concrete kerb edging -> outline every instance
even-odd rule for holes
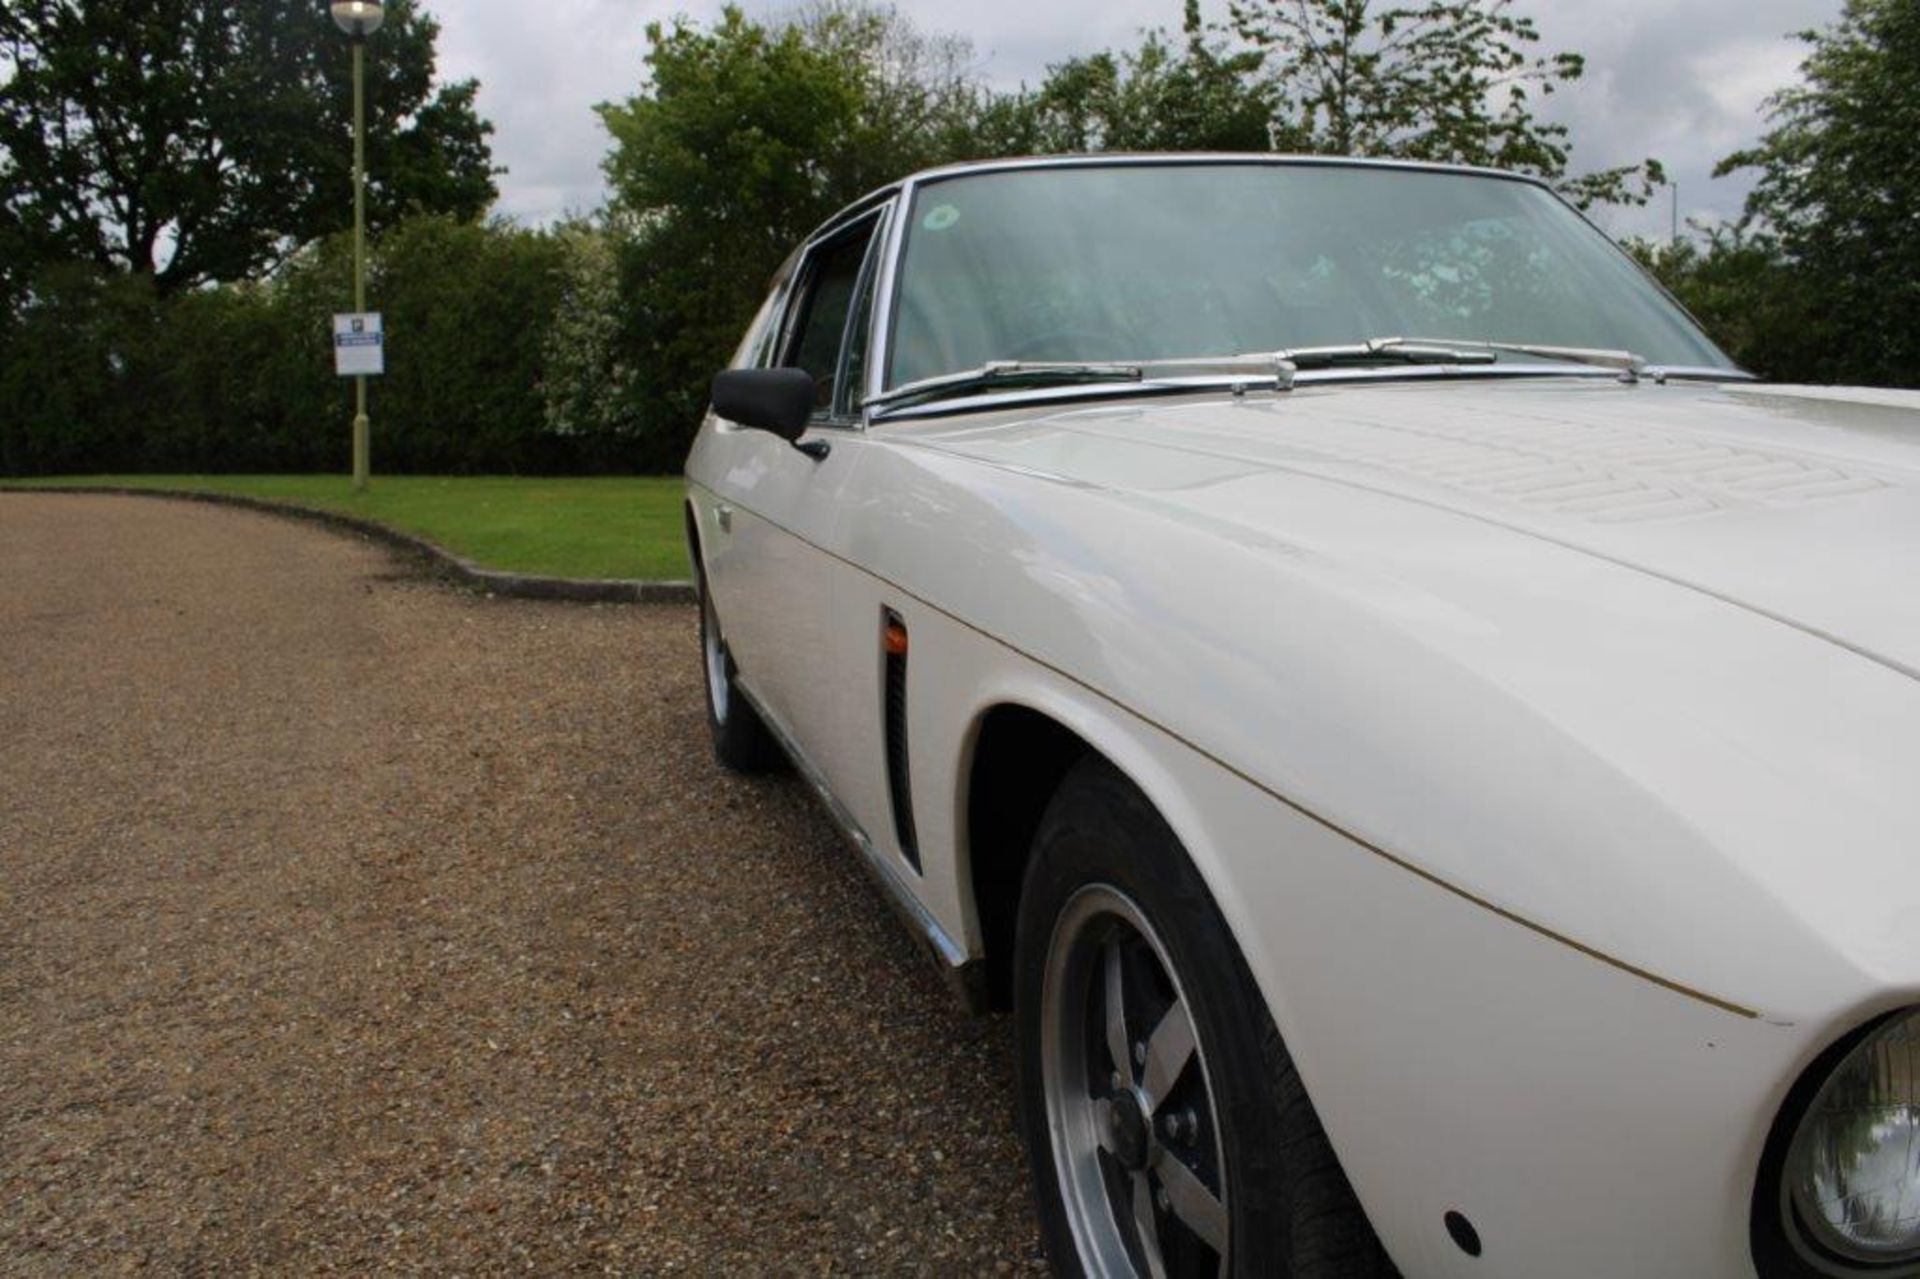
[[[313,507],[241,495],[189,490],[108,486],[67,486],[53,487],[0,484],[0,492],[101,494],[168,498],[242,508],[303,520],[361,536],[428,560],[441,575],[460,583],[500,596],[581,602],[690,603],[697,597],[690,581],[549,577],[486,569],[423,538],[368,519]]]

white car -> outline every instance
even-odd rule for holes
[[[1611,243],[1539,183],[1489,171],[1262,157],[1130,157],[988,163],[919,174],[847,208],[792,255],[714,396],[685,470],[714,742],[724,763],[750,770],[790,757],[968,1000],[1015,1013],[1024,1130],[1048,1253],[1062,1274],[1805,1277],[1920,1275],[1920,396],[1758,385]]]

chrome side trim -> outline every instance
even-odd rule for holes
[[[904,878],[875,846],[851,814],[832,793],[791,732],[774,716],[736,671],[733,689],[754,709],[838,829],[859,854],[859,861],[910,932],[928,948],[962,1007],[969,1013],[985,1012],[987,1005],[984,965],[958,945],[911,891]]]

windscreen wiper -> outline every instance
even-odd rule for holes
[[[890,389],[865,401],[869,408],[881,409],[999,389],[1048,387],[1083,384],[1117,384],[1117,388],[1163,389],[1170,383],[1180,386],[1192,381],[1225,382],[1237,386],[1268,384],[1283,388],[1290,386],[1294,367],[1281,354],[1265,353],[1213,358],[1118,361],[992,361],[974,368],[919,380]]]
[[[1476,348],[1469,349],[1461,344],[1393,337],[1324,346],[1286,348],[1272,354],[1300,369],[1332,367],[1347,364],[1393,362],[1416,364],[1487,364],[1495,362],[1497,356],[1493,351]]]
[[[1635,379],[1649,367],[1645,357],[1628,350],[1500,341],[1462,340],[1452,344],[1466,349],[1494,354],[1503,352],[1530,355],[1545,359],[1583,364],[1616,370]],[[1382,340],[1389,346],[1424,343],[1426,339],[1389,338]]]
[[[1756,380],[1751,373],[1732,367],[1652,364],[1642,355],[1629,350],[1476,339],[1420,338],[1395,336],[1341,345],[1284,350],[1274,353],[1302,368],[1394,361],[1409,363],[1486,365],[1496,363],[1501,353],[1524,354],[1555,362],[1582,364],[1615,371],[1623,382],[1635,383],[1645,376],[1661,384],[1672,378],[1719,382]]]
[[[1497,362],[1500,353],[1513,353],[1616,370],[1632,381],[1649,368],[1646,359],[1632,351],[1471,339],[1415,338],[1394,336],[1330,346],[1293,348],[1275,353],[1300,368],[1329,367],[1344,364],[1396,361],[1405,363],[1486,365]]]

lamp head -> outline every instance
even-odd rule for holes
[[[357,39],[370,35],[381,26],[384,16],[384,0],[330,0],[329,5],[332,18],[343,31]]]

